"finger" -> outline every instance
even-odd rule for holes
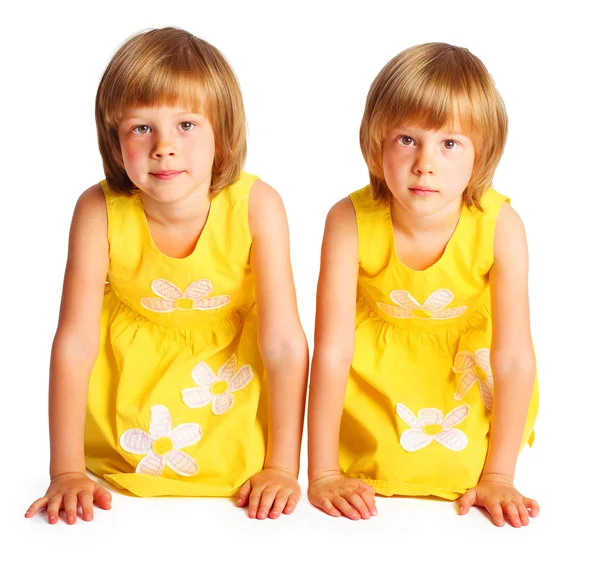
[[[288,499],[288,495],[287,491],[280,490],[277,494],[269,515],[270,518],[274,519],[278,518],[286,506]]]
[[[540,512],[540,506],[535,500],[527,498],[524,498],[524,502],[525,506],[529,511],[529,515],[532,517],[536,517]]]
[[[459,515],[464,515],[468,513],[471,507],[475,504],[477,497],[476,491],[473,489],[469,489],[458,501]]]
[[[89,491],[81,491],[78,495],[78,501],[81,506],[83,519],[86,521],[91,521],[93,518],[93,494]]]
[[[64,496],[64,500],[63,507],[64,507],[67,524],[71,525],[76,523],[77,515],[77,502],[78,502],[76,494],[68,494]]]
[[[240,488],[238,492],[236,505],[239,507],[243,507],[247,505],[250,494],[252,488],[250,480],[247,480]]]
[[[319,503],[318,507],[328,514],[333,517],[339,517],[342,515],[340,511],[335,508],[330,500],[324,497]]]
[[[34,516],[40,509],[46,508],[49,500],[46,496],[33,502],[25,514],[25,517],[29,518]]]
[[[47,508],[48,522],[51,524],[56,524],[58,520],[58,515],[63,499],[61,494],[50,497]]]
[[[521,527],[522,525],[519,513],[517,508],[515,504],[511,502],[507,502],[509,503],[505,504],[503,510],[510,523],[514,527]]]
[[[374,496],[375,495],[375,491],[374,487],[361,480],[358,480],[358,485],[359,489],[364,490],[365,490],[370,494]]]
[[[360,515],[362,519],[370,519],[371,516],[368,508],[361,496],[357,493],[352,493],[346,498],[349,503],[357,510]]]
[[[284,514],[288,515],[292,513],[295,509],[297,505],[299,500],[299,496],[296,492],[292,492],[288,497],[287,501],[287,505],[285,507],[283,511]]]
[[[344,498],[340,496],[336,496],[332,501],[333,506],[338,509],[341,513],[350,519],[355,520],[359,520],[361,516],[358,511],[347,502]]]
[[[257,519],[265,519],[269,514],[274,501],[277,494],[277,489],[269,486],[262,493],[259,507],[257,515]]]
[[[96,485],[94,490],[93,499],[94,503],[101,508],[106,510],[111,509],[112,499],[112,495],[106,490],[99,485]]]
[[[518,503],[517,506],[521,522],[523,526],[527,526],[529,523],[529,514],[527,508],[526,508],[524,503]]]
[[[251,518],[256,518],[261,498],[262,492],[264,488],[253,488],[250,495],[249,499],[248,512],[248,516]]]
[[[494,524],[499,527],[504,526],[505,521],[504,518],[504,514],[501,505],[497,502],[491,502],[486,504],[486,508],[492,518]]]
[[[371,515],[373,516],[377,515],[377,510],[375,505],[374,492],[374,488],[372,492],[371,492],[365,488],[361,488],[357,491],[361,497],[366,505]]]

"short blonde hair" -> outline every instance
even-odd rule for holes
[[[238,180],[246,155],[246,122],[239,84],[231,68],[223,56],[214,46],[182,29],[168,27],[143,32],[128,39],[117,51],[106,68],[97,91],[95,113],[99,147],[107,182],[115,191],[130,192],[137,190],[124,169],[118,134],[118,125],[126,107],[163,105],[187,107],[206,116],[211,124],[215,138],[215,152],[210,190],[211,197]]]
[[[374,197],[381,200],[390,198],[391,193],[384,179],[383,168],[383,136],[396,125],[413,123],[426,129],[438,130],[445,126],[452,126],[459,122],[462,130],[474,142],[475,158],[472,177],[463,194],[464,202],[469,206],[474,205],[481,210],[480,199],[485,190],[490,187],[493,175],[502,155],[506,140],[508,121],[504,104],[488,71],[479,58],[470,53],[467,49],[443,43],[428,43],[406,49],[388,62],[375,79],[370,88],[360,129],[360,146],[368,168]]]

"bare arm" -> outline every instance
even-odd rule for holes
[[[75,208],[70,232],[69,247],[58,326],[52,347],[49,390],[50,470],[51,482],[45,496],[35,501],[24,515],[31,518],[40,509],[46,508],[49,524],[56,524],[60,510],[64,509],[68,524],[74,524],[76,520],[77,506],[81,506],[84,520],[92,520],[94,503],[105,509],[110,509],[111,496],[107,491],[86,476],[83,441],[89,377],[98,351],[99,341],[99,320],[108,264],[107,216],[104,196],[99,185],[95,185],[82,194]]]
[[[494,396],[489,449],[483,473],[501,474],[512,481],[522,439],[536,372],[536,367],[530,331],[530,319],[528,289],[528,248],[523,223],[516,212],[505,203],[498,218],[494,244],[495,262],[490,275],[493,332],[491,352],[491,362],[494,379]]]
[[[238,505],[242,506],[249,502],[248,516],[264,518],[268,515],[273,518],[283,512],[287,514],[292,512],[299,498],[300,489],[297,482],[308,376],[308,345],[298,314],[295,289],[291,265],[288,224],[282,200],[274,189],[262,181],[255,181],[250,194],[249,209],[250,232],[252,236],[251,265],[255,276],[258,319],[258,345],[266,369],[268,393],[268,439],[265,469],[242,486],[238,495]]]
[[[58,326],[52,349],[50,373],[49,416],[51,450],[50,477],[67,472],[85,472],[83,437],[89,377],[98,351],[99,341],[99,320],[108,264],[107,218],[104,197],[98,184],[82,194],[75,208],[69,239],[69,247]]]
[[[503,526],[506,517],[515,528],[528,525],[530,516],[537,516],[540,508],[536,501],[521,495],[513,484],[515,468],[524,432],[529,405],[535,379],[536,367],[530,332],[528,288],[528,252],[524,228],[519,215],[506,203],[502,208],[498,217],[494,242],[495,261],[490,274],[493,335],[492,334],[491,362],[494,379],[494,389],[489,448],[482,474],[477,486],[467,491],[459,501],[459,514],[466,514],[473,505],[486,508],[496,526]]]
[[[350,198],[344,198],[331,209],[327,217],[322,248],[320,275],[318,285],[314,351],[309,391],[308,428],[308,468],[309,482],[329,472],[339,472],[338,450],[339,446],[339,430],[349,369],[353,358],[356,308],[356,293],[358,270],[358,237],[355,214]]]

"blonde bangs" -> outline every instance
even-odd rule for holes
[[[389,198],[391,194],[384,180],[382,162],[383,142],[389,130],[399,125],[415,125],[425,129],[438,130],[445,128],[468,135],[475,145],[475,162],[472,178],[463,196],[467,205],[475,205],[480,209],[479,198],[491,184],[491,180],[504,148],[507,130],[507,118],[503,103],[487,70],[478,58],[465,49],[441,43],[430,43],[411,48],[399,54],[384,67],[371,86],[367,99],[360,132],[361,148],[369,169],[371,183],[375,197],[379,199]]]
[[[174,28],[163,28],[142,33],[131,38],[119,49],[107,67],[99,86],[96,99],[96,120],[100,150],[107,180],[113,189],[130,193],[136,189],[124,170],[118,138],[118,125],[126,109],[151,106],[179,106],[207,116],[215,136],[215,157],[210,192],[212,196],[238,179],[246,156],[246,122],[241,93],[236,77],[224,57],[215,47],[183,30]]]

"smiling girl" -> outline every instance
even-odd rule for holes
[[[44,497],[31,504],[27,517],[46,507],[49,523],[57,523],[59,511],[64,510],[67,523],[76,523],[78,505],[85,521],[93,518],[93,504],[110,509],[111,494],[86,475],[86,468],[115,486],[139,496],[238,496],[237,506],[249,505],[249,517],[266,518],[292,512],[299,498],[298,471],[308,365],[307,343],[299,321],[290,261],[287,220],[280,196],[269,185],[241,171],[246,151],[245,118],[239,86],[231,69],[218,50],[184,30],[168,28],[144,32],[128,40],[112,58],[98,87],[95,118],[106,179],[83,192],[74,211],[59,322],[52,350],[50,386],[51,483]]]
[[[337,202],[328,215],[323,242],[309,405],[309,500],[328,514],[358,519],[376,514],[374,494],[459,498],[459,513],[464,514],[474,505],[486,508],[495,524],[525,525],[540,510],[536,502],[521,495],[512,483],[517,457],[525,442],[533,442],[533,427],[538,407],[536,367],[530,334],[528,295],[528,252],[523,223],[506,198],[489,187],[503,151],[508,127],[504,105],[483,63],[466,49],[440,43],[431,43],[409,48],[391,60],[377,76],[368,94],[360,135],[361,147],[370,172],[370,185]]]

